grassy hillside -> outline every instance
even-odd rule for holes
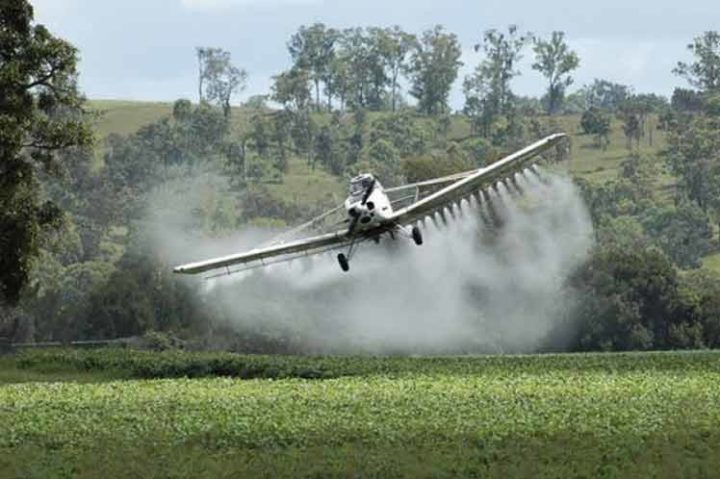
[[[717,408],[720,352],[432,358],[311,358],[235,356],[236,369],[217,357],[185,353],[183,363],[197,373],[225,364],[224,376],[243,371],[315,373],[320,379],[300,379],[281,375],[271,379],[242,380],[230,378],[127,380],[103,378],[101,353],[80,353],[74,363],[61,356],[22,363],[32,373],[31,382],[9,381],[0,384],[0,477],[14,477],[292,477],[712,477],[720,467],[720,415]],[[109,361],[118,368],[118,379],[146,362],[172,374],[177,354],[125,353],[126,359],[110,353]],[[64,366],[71,381],[57,382]],[[78,374],[88,374],[89,383],[78,382]],[[45,370],[53,382],[42,382]]]
[[[571,174],[596,182],[603,182],[617,178],[620,163],[630,155],[622,128],[622,122],[612,117],[609,147],[605,149],[597,148],[593,135],[582,135],[580,127],[580,115],[569,115],[551,118],[539,118],[542,123],[553,123],[571,136],[572,149],[569,161],[559,167],[566,168]],[[272,195],[282,201],[305,205],[339,203],[344,199],[346,187],[345,180],[332,175],[320,167],[314,169],[303,159],[294,157],[289,160],[289,170],[281,183],[267,185]],[[94,100],[88,102],[89,109],[100,114],[95,123],[98,141],[98,168],[102,165],[101,155],[103,140],[111,133],[127,135],[136,131],[141,127],[172,113],[172,104],[165,102],[140,102],[109,100]],[[652,116],[646,121],[653,135],[647,135],[640,141],[639,153],[645,155],[656,155],[666,146],[665,133],[657,128],[657,118]],[[471,134],[470,126],[465,118],[453,115],[449,133],[449,139],[468,138]],[[250,118],[256,111],[235,107],[233,111],[231,128],[237,131],[247,129]],[[659,175],[657,184],[670,198],[675,179],[667,173],[662,158],[657,158]],[[370,122],[385,113],[370,112],[366,121]],[[317,118],[320,123],[327,121],[327,115]]]
[[[592,135],[581,135],[580,120],[580,115],[558,117],[557,121],[562,130],[571,135],[572,139],[572,152],[568,167],[572,173],[596,181],[605,181],[616,177],[620,163],[628,157],[630,151],[626,145],[626,139],[622,129],[622,122],[615,118],[612,119],[611,126],[610,143],[606,150],[594,146],[595,141]],[[640,145],[639,154],[653,154],[662,150],[665,146],[665,133],[656,129],[656,118],[652,117],[648,120],[653,131],[652,146],[649,137],[643,138]]]
[[[113,100],[90,100],[87,108],[92,112],[98,113],[98,117],[95,123],[95,129],[99,143],[99,151],[101,151],[103,140],[111,133],[125,135],[134,133],[143,126],[156,121],[172,113],[172,103],[164,102],[144,102]],[[331,201],[339,203],[344,199],[345,185],[337,178],[321,169],[312,170],[306,162],[300,159],[295,158],[290,161],[288,173],[284,177],[282,184],[274,184],[268,185],[270,192],[278,197],[290,202],[302,204],[312,204],[320,201],[324,201],[329,197]],[[239,129],[244,121],[247,121],[248,111],[241,108],[234,108],[232,116],[233,120],[232,128]]]
[[[89,100],[87,105],[88,110],[98,115],[95,126],[96,133],[100,141],[112,133],[123,135],[134,133],[142,126],[156,121],[172,113],[172,103],[166,102],[142,102],[119,100]]]
[[[594,140],[592,136],[582,135],[580,131],[580,115],[571,115],[554,119],[562,130],[571,135],[573,147],[572,156],[567,168],[573,173],[593,180],[602,181],[614,178],[620,162],[629,155],[620,120],[613,119],[611,127],[610,144],[606,150],[594,147]],[[96,125],[97,135],[101,140],[111,133],[128,134],[138,130],[142,126],[172,113],[172,104],[159,102],[138,102],[111,100],[94,100],[88,102],[89,110],[101,113]],[[291,164],[288,180],[290,196],[300,195],[300,190],[308,186],[328,186],[329,177],[319,169],[312,171],[301,161],[296,161]],[[641,143],[640,152],[646,154],[655,153],[661,150],[665,144],[664,132],[655,129],[656,118],[649,118],[650,125],[654,132],[651,146],[648,137],[644,138]],[[450,134],[454,138],[467,137],[470,133],[469,125],[463,118],[453,117]],[[233,108],[234,127],[239,129],[239,124],[247,120],[249,112],[241,108]],[[303,177],[316,177],[314,181],[302,181]],[[376,116],[383,113],[370,113],[369,122]]]
[[[580,115],[570,115],[552,118],[539,118],[540,123],[553,124],[570,135],[572,142],[571,158],[559,168],[566,168],[572,175],[596,182],[604,182],[617,178],[620,165],[630,154],[620,120],[612,117],[610,143],[606,149],[598,148],[592,135],[582,135],[580,127]],[[289,170],[280,183],[266,185],[272,196],[283,202],[311,207],[317,204],[340,204],[345,196],[346,180],[330,174],[321,167],[313,168],[302,158],[292,157],[289,162]],[[108,100],[89,101],[89,109],[99,113],[96,123],[98,141],[98,167],[102,166],[101,155],[103,141],[110,133],[131,134],[144,125],[171,114],[173,104],[158,102],[139,102]],[[638,150],[640,154],[655,157],[659,173],[656,185],[669,200],[672,196],[675,180],[667,171],[663,160],[658,154],[666,145],[665,133],[657,128],[657,117],[651,116],[648,120],[648,130],[653,132],[643,137]],[[452,116],[449,134],[450,139],[468,138],[472,134],[467,120],[459,116]],[[235,107],[233,111],[231,128],[238,131],[248,128],[250,117],[258,111]],[[709,256],[705,263],[707,268],[720,269],[720,260],[715,256]],[[368,123],[385,113],[369,112],[367,119]],[[324,114],[317,118],[320,123],[327,121],[328,117]]]

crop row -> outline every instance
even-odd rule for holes
[[[420,358],[394,357],[324,357],[247,355],[219,352],[186,352],[182,351],[154,352],[115,348],[92,350],[35,350],[22,352],[17,357],[18,367],[33,369],[68,369],[82,371],[119,371],[124,377],[150,379],[155,378],[236,377],[245,379],[260,378],[288,378],[321,379],[348,376],[382,375],[399,376],[411,374],[440,375],[490,375],[541,374],[551,371],[620,373],[634,371],[695,371],[720,372],[720,352],[703,351],[686,352],[604,354],[574,354],[523,356],[428,357]]]
[[[269,379],[238,380],[231,377],[119,380],[93,382],[34,382],[0,385],[0,477],[59,477],[58,470],[85,471],[88,477],[369,477],[536,477],[539,465],[550,468],[544,477],[618,477],[621,470],[625,477],[715,477],[720,469],[720,353],[680,353],[444,358],[275,357],[206,353],[154,353],[124,350],[70,351],[29,351],[16,358],[25,368],[41,369],[125,370],[136,376],[218,374]],[[315,370],[324,381],[293,378]],[[97,468],[107,463],[107,472],[99,473]]]
[[[289,380],[238,381],[231,378],[136,380],[89,384],[67,383],[28,383],[0,387],[0,449],[33,443],[41,447],[88,447],[95,443],[110,442],[127,445],[145,441],[179,444],[191,443],[214,449],[230,447],[255,448],[286,446],[325,446],[351,443],[368,444],[433,444],[437,442],[500,440],[515,437],[549,437],[554,435],[634,438],[688,431],[701,435],[720,430],[720,393],[718,373],[696,372],[677,374],[660,371],[585,374],[550,371],[543,375],[513,374],[425,376],[414,375],[392,378],[383,376],[338,378],[325,381]]]

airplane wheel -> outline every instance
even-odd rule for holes
[[[422,235],[420,230],[419,227],[415,226],[412,229],[412,237],[416,245],[422,245],[423,241]]]
[[[341,253],[337,256],[341,269],[345,272],[349,271],[349,263],[347,257],[342,253]]]

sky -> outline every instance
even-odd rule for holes
[[[80,84],[88,98],[170,101],[180,98],[196,99],[196,46],[222,47],[232,53],[233,63],[249,72],[247,89],[235,99],[236,103],[256,94],[268,94],[272,77],[290,66],[286,41],[301,25],[319,22],[335,27],[401,25],[406,31],[418,33],[439,23],[457,35],[463,47],[463,66],[451,94],[451,106],[462,108],[462,78],[473,70],[482,57],[472,49],[485,30],[514,24],[539,36],[548,36],[554,30],[565,31],[569,45],[579,54],[581,62],[572,89],[601,78],[634,86],[636,92],[670,95],[674,87],[686,84],[671,72],[677,61],[691,58],[686,48],[693,37],[720,25],[720,11],[715,0],[686,0],[682,2],[663,0],[611,0],[588,2],[573,0],[527,1],[509,0],[38,0],[30,0],[35,7],[36,19],[80,49]],[[546,86],[543,77],[531,69],[532,51],[528,49],[520,66],[523,75],[514,80],[513,87],[516,94],[540,96]]]

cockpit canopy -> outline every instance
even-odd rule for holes
[[[374,178],[372,174],[362,174],[353,178],[350,183],[349,193],[351,197],[356,198],[362,197],[365,192],[375,183],[376,187],[380,184]]]

